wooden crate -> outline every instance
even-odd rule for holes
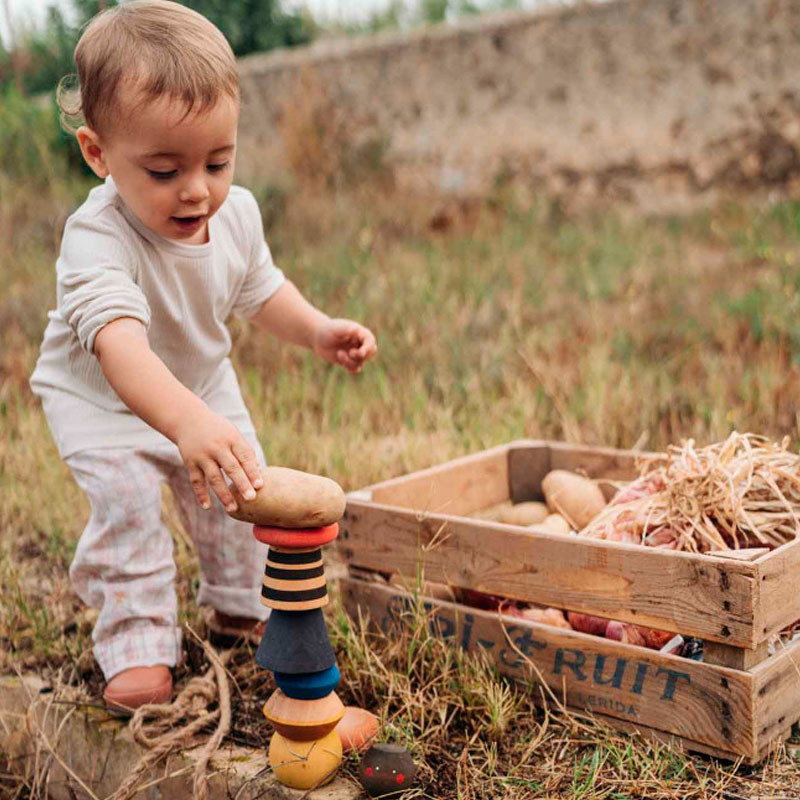
[[[352,569],[341,585],[347,609],[365,608],[376,623],[386,626],[410,600],[404,591],[364,577],[395,572],[413,579],[421,567],[426,580],[634,623],[702,638],[706,645],[703,663],[597,637],[432,599],[427,600],[435,631],[467,649],[486,648],[504,674],[529,680],[535,674],[576,709],[587,709],[616,727],[679,740],[689,749],[756,763],[800,720],[800,642],[768,655],[767,639],[800,617],[800,593],[794,588],[800,564],[800,540],[770,552],[759,550],[726,555],[697,555],[545,532],[471,518],[465,516],[503,501],[541,500],[540,481],[551,469],[579,470],[594,478],[629,479],[636,476],[635,452],[526,440],[517,441],[350,493],[338,541],[341,554]]]

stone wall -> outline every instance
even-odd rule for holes
[[[702,194],[721,187],[793,186],[800,169],[800,0],[620,0],[543,11],[489,15],[417,32],[318,42],[308,48],[247,57],[241,61],[243,100],[239,177],[245,181],[275,180],[289,168],[313,173],[335,172],[336,154],[377,154],[391,166],[399,183],[420,191],[481,195],[499,180],[514,179],[536,192],[628,198],[644,205],[659,205],[660,198]]]

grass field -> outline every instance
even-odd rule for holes
[[[732,429],[800,440],[797,398],[800,394],[800,204],[727,204],[688,216],[644,218],[607,212],[574,216],[552,202],[523,208],[510,192],[499,192],[466,216],[455,213],[447,230],[434,233],[429,224],[435,210],[424,202],[364,189],[332,196],[293,188],[252,187],[263,200],[274,258],[310,299],[329,313],[361,319],[378,334],[380,356],[356,379],[236,323],[233,355],[248,404],[270,462],[330,475],[348,490],[521,436],[655,449],[691,436],[701,445],[723,438]],[[487,667],[444,650],[417,625],[396,642],[368,640],[338,615],[330,618],[344,673],[343,695],[388,714],[390,736],[412,746],[423,771],[423,796],[441,798],[796,797],[798,765],[786,748],[757,770],[682,755],[604,730],[550,706],[548,713],[534,710],[529,697],[498,680]],[[68,586],[67,569],[89,509],[58,457],[39,406],[26,385],[54,296],[54,263],[64,218],[85,194],[90,181],[70,174],[57,158],[42,157],[35,179],[5,162],[0,184],[0,447],[0,667],[66,676],[91,692],[100,684],[90,651],[91,612],[83,608]],[[192,599],[197,563],[167,498],[165,515],[176,539],[183,620],[198,624]],[[0,786],[24,796],[24,787],[0,776]]]

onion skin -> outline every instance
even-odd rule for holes
[[[675,634],[630,623],[606,619],[576,612],[568,612],[567,617],[570,624],[575,630],[594,635],[603,636],[607,639],[640,646],[659,651]]]
[[[594,635],[605,637],[610,620],[577,612],[568,611],[567,616],[568,622],[574,630]]]

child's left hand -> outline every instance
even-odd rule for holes
[[[375,337],[371,331],[359,323],[345,319],[327,319],[319,324],[315,332],[313,350],[318,355],[331,363],[340,365],[353,374],[360,372],[365,362],[376,354],[377,346]]]

